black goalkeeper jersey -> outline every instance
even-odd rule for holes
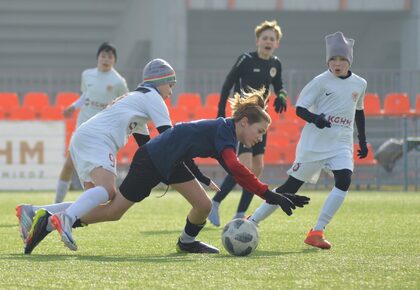
[[[267,98],[269,96],[270,84],[274,85],[273,86],[276,96],[283,87],[282,76],[281,78],[282,71],[281,62],[276,56],[272,56],[270,59],[266,60],[259,58],[257,52],[253,52],[249,53],[245,53],[240,56],[227,76],[222,88],[221,95],[218,107],[218,116],[225,116],[225,111],[227,100],[233,86],[235,92],[241,93],[241,90],[247,92],[248,88],[256,89],[257,90],[264,86],[265,88],[265,92],[264,96]]]

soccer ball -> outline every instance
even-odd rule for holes
[[[242,219],[234,219],[225,225],[222,235],[222,243],[225,249],[231,254],[237,256],[246,256],[253,252],[257,248],[259,241],[259,236],[257,228],[255,224],[247,220]]]

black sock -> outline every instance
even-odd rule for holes
[[[72,226],[72,228],[83,227],[87,226],[87,224],[81,223],[83,222],[79,219],[77,219]]]
[[[185,243],[189,243],[194,241],[195,238],[203,228],[205,226],[206,222],[202,223],[204,224],[196,225],[191,223],[187,217],[186,222],[186,224],[183,232],[180,238],[181,242]]]
[[[213,202],[214,201],[221,203],[223,200],[230,192],[235,187],[236,183],[235,179],[230,175],[227,175],[224,180],[221,186],[221,190],[218,192],[216,194],[213,198]]]
[[[241,197],[237,210],[238,214],[240,212],[245,212],[247,211],[250,204],[253,198],[253,194],[248,191],[244,189],[243,189]]]

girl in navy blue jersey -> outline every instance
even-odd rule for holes
[[[246,189],[262,198],[271,204],[279,205],[287,215],[291,215],[296,206],[302,207],[309,202],[309,198],[302,196],[276,193],[269,190],[267,185],[260,182],[253,173],[240,163],[236,156],[236,145],[239,140],[246,146],[251,147],[260,141],[266,132],[271,120],[269,116],[264,110],[265,102],[262,97],[263,91],[252,91],[246,94],[245,98],[241,98],[238,93],[231,101],[233,118],[219,118],[215,120],[204,120],[178,124],[172,128],[167,130],[138,149],[134,156],[128,174],[120,186],[120,193],[109,203],[94,209],[80,219],[79,223],[88,224],[104,221],[118,220],[134,203],[139,202],[148,196],[153,188],[161,182],[172,185],[174,189],[181,193],[192,206],[186,220],[186,225],[177,243],[177,252],[200,253],[219,253],[218,249],[195,239],[205,224],[212,205],[211,201],[205,191],[196,178],[199,173],[193,173],[187,167],[194,157],[208,157],[215,158],[226,171],[233,175],[237,182]],[[207,178],[200,178],[201,182],[207,185],[211,185],[211,181]]]

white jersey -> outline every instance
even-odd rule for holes
[[[127,143],[129,135],[133,133],[137,133],[149,135],[149,131],[146,123],[151,120],[154,124],[156,128],[162,126],[172,126],[167,106],[159,93],[154,88],[146,87],[144,92],[135,91],[127,94],[119,100],[81,125],[74,134],[87,136],[92,139],[99,140],[112,148],[115,153]]]
[[[313,123],[307,123],[303,129],[301,135],[296,151],[296,162],[309,162],[321,160],[333,157],[343,150],[353,152],[353,138],[355,110],[364,110],[364,99],[367,83],[364,79],[354,74],[347,78],[343,79],[336,76],[328,70],[316,77],[305,86],[299,96],[296,106],[304,107],[316,114],[324,113],[327,120],[331,122],[331,128],[318,129]]]
[[[77,121],[77,127],[101,111],[116,98],[128,92],[127,84],[124,78],[114,69],[107,72],[102,72],[95,68],[85,70],[82,74],[81,87],[83,102],[81,105],[81,109]]]

